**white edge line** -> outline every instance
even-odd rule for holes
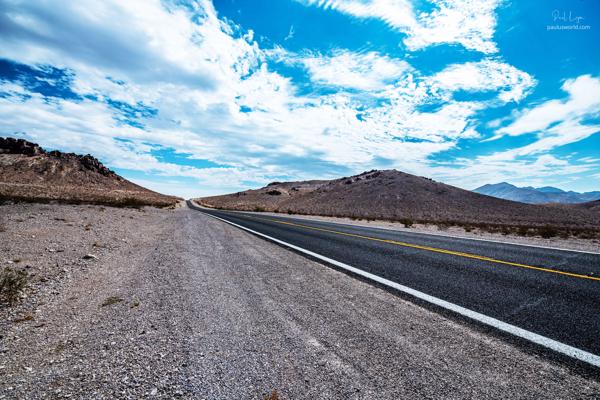
[[[589,251],[585,250],[571,249],[547,246],[514,242],[508,242],[499,240],[461,236],[450,235],[448,234],[421,232],[415,232],[397,229],[392,227],[357,225],[351,223],[303,218],[296,218],[288,216],[280,215],[276,213],[267,213],[272,215],[268,215],[271,216],[286,219],[302,221],[305,220],[311,222],[336,224],[359,228],[364,228],[379,229],[403,233],[451,238],[487,242],[519,246],[524,247],[529,247],[545,249],[588,254],[600,255],[600,252]],[[265,215],[265,213],[258,213],[249,211],[225,210],[212,209],[207,207],[201,206],[194,202],[197,207],[204,208],[208,210],[246,214]]]
[[[259,236],[269,239],[269,240],[326,262],[383,285],[410,295],[426,302],[456,313],[502,331],[529,341],[541,346],[600,368],[600,356],[585,351],[518,327],[438,298],[408,287],[370,273],[311,251],[264,234],[245,227],[216,216],[202,212],[206,215]]]

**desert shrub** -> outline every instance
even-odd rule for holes
[[[116,201],[114,205],[118,207],[125,207],[140,208],[148,204],[148,203],[136,198],[131,197],[127,197],[127,198],[120,199]]]
[[[464,232],[471,232],[473,231],[473,227],[469,225],[466,225],[462,228],[466,231]]]
[[[4,224],[0,224],[0,232],[6,232],[6,226]]]
[[[119,303],[123,301],[123,299],[117,296],[112,296],[105,299],[105,301],[100,305],[103,307],[104,307]]]
[[[267,191],[266,194],[269,195],[273,195],[277,196],[282,194],[282,192],[278,190],[274,189],[274,190]]]
[[[404,225],[404,227],[409,228],[413,226],[414,224],[413,220],[409,218],[403,218],[398,221]]]
[[[529,228],[528,228],[524,226],[519,226],[517,230],[517,234],[520,236],[527,236],[529,232]]]
[[[538,228],[538,234],[543,238],[551,238],[557,236],[558,232],[557,229],[549,225],[545,225],[545,226]]]
[[[34,315],[30,313],[28,313],[23,316],[14,320],[15,323],[19,323],[23,322],[32,321],[35,319]]]
[[[293,213],[294,212],[290,209],[288,209],[287,212],[287,214],[292,215]]]
[[[265,211],[264,207],[259,206],[255,206],[253,211],[258,212],[263,212]]]
[[[446,221],[441,221],[436,223],[438,230],[443,231],[447,231],[450,226],[450,224]]]
[[[599,236],[597,231],[595,231],[588,229],[581,229],[575,234],[581,239],[593,239],[598,237]]]
[[[15,303],[18,299],[20,294],[26,286],[28,277],[26,272],[19,270],[14,270],[8,267],[6,267],[0,274],[0,300],[11,305]]]
[[[266,400],[278,400],[279,398],[277,391],[278,390],[273,390],[270,395],[267,395],[263,398]]]

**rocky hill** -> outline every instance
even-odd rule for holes
[[[584,209],[564,208],[520,203],[483,195],[424,178],[393,170],[378,171],[374,170],[354,176],[327,181],[275,182],[261,189],[199,199],[200,203],[210,207],[251,211],[264,211],[358,218],[394,220],[410,219],[416,222],[428,222],[456,224],[489,224],[498,226],[527,227],[542,227],[548,225],[564,228],[600,230],[600,215]]]
[[[73,203],[88,203],[125,206],[147,205],[160,206],[168,206],[176,204],[179,198],[159,194],[128,181],[106,167],[98,160],[90,155],[80,155],[55,151],[46,151],[38,145],[21,139],[7,138],[0,138],[0,201],[18,201],[41,202],[55,201]]]

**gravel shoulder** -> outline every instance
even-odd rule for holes
[[[262,399],[276,390],[282,399],[513,398],[593,398],[600,393],[600,382],[577,375],[573,371],[389,293],[192,210],[120,209],[91,206],[43,205],[1,205],[0,262],[35,273],[20,305],[0,309],[0,398],[36,399],[41,398],[153,398]],[[82,259],[87,253],[98,258]]]

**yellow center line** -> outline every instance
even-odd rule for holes
[[[574,273],[548,268],[539,267],[496,259],[489,257],[468,253],[449,250],[427,246],[408,243],[399,241],[384,239],[373,237],[337,231],[329,229],[321,228],[268,218],[264,218],[249,216],[251,218],[269,221],[281,224],[330,233],[357,238],[391,244],[411,248],[446,254],[485,261],[489,262],[534,270],[544,272],[551,273],[595,281],[600,281],[600,277],[596,277],[587,275]]]

